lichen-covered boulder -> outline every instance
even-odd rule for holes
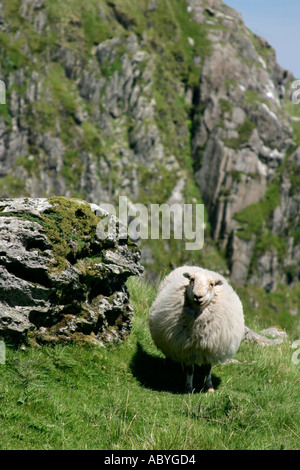
[[[139,263],[140,253],[137,246],[130,239],[118,236],[118,230],[115,237],[99,237],[98,224],[107,214],[96,205],[73,199],[55,197],[50,199],[40,198],[0,199],[0,336],[9,342],[38,344],[76,341],[102,344],[120,341],[130,332],[133,313],[125,283],[129,276],[142,274],[143,268]]]

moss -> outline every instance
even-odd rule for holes
[[[264,103],[268,104],[268,100],[264,99],[260,97],[257,90],[249,89],[244,91],[244,99],[246,104],[251,104],[253,105],[259,102],[260,103]]]
[[[45,29],[42,35],[35,31],[33,24],[22,15],[19,0],[12,0],[3,4],[3,13],[9,24],[9,33],[2,31],[0,33],[0,48],[3,47],[3,51],[5,58],[6,71],[13,69],[19,69],[25,67],[30,70],[37,70],[41,67],[39,58],[40,54],[44,53],[46,48],[54,44],[56,39],[51,30]],[[26,53],[28,49],[31,53]],[[37,56],[39,60],[35,60]]]
[[[1,103],[0,106],[0,119],[3,119],[6,126],[6,130],[7,132],[12,130],[12,118],[11,114],[9,110],[9,104],[8,106],[9,98],[9,92],[10,91],[6,90],[6,103]]]
[[[67,78],[64,69],[60,63],[50,63],[47,67],[46,71],[41,82],[42,88],[40,92],[41,96],[40,99],[33,102],[29,105],[30,112],[27,119],[27,124],[36,131],[43,133],[46,132],[57,133],[57,123],[59,122],[60,137],[66,145],[70,144],[71,138],[76,135],[75,114],[78,107],[82,105],[82,100],[79,96],[78,90],[74,81]]]
[[[5,68],[6,72],[23,67],[30,64],[30,61],[26,55],[22,51],[26,42],[24,38],[21,37],[13,39],[12,35],[6,32],[0,31],[0,49],[4,56],[1,60]]]
[[[101,154],[102,150],[102,144],[101,139],[99,135],[99,131],[96,129],[95,125],[87,121],[82,124],[83,135],[83,139],[81,144],[84,150],[86,150],[95,154]]]
[[[298,195],[300,192],[300,167],[293,162],[289,162],[288,164],[289,172],[289,176],[291,184],[291,187],[289,191],[289,195],[291,196]]]
[[[122,73],[122,59],[120,51],[119,50],[119,54],[117,58],[112,62],[109,60],[105,61],[101,66],[101,73],[107,78],[111,77],[114,73],[115,71],[119,73]]]
[[[242,177],[244,174],[243,172],[236,170],[232,170],[227,173],[229,175],[231,175],[233,181],[236,181],[234,182],[240,183],[242,179]]]
[[[63,197],[54,197],[49,199],[49,203],[54,206],[42,214],[42,224],[51,243],[55,260],[52,266],[54,271],[61,272],[66,266],[68,260],[72,261],[76,258],[89,254],[91,246],[95,240],[96,236],[96,229],[99,219],[92,211],[87,203],[80,203],[76,200]]]
[[[239,237],[249,240],[255,235],[261,235],[263,224],[268,224],[272,213],[280,203],[280,179],[279,175],[268,188],[264,197],[263,200],[255,204],[250,205],[234,216],[235,219],[242,224],[242,230],[237,232]]]
[[[300,244],[300,227],[298,227],[292,231],[291,234],[291,235],[294,239],[294,241],[295,245]]]
[[[271,233],[269,230],[265,230],[260,236],[257,240],[255,248],[255,258],[262,255],[273,247],[275,248],[278,256],[279,262],[283,261],[288,249],[288,245],[287,240],[283,238]]]
[[[241,146],[242,144],[246,143],[249,139],[254,128],[255,128],[255,124],[249,120],[249,119],[246,115],[244,122],[239,126],[238,126],[237,130],[239,134],[239,137],[237,138],[228,139],[224,141],[226,146],[238,150]]]
[[[225,78],[225,84],[227,88],[233,87],[236,88],[238,87],[238,83],[237,81],[233,79]]]
[[[100,220],[91,209],[89,204],[83,201],[81,202],[77,200],[64,197],[52,197],[47,200],[53,206],[37,216],[26,212],[0,213],[0,215],[17,217],[39,223],[44,229],[47,237],[51,243],[54,259],[51,263],[52,272],[62,272],[67,265],[68,261],[72,263],[79,260],[84,257],[91,260],[90,256],[97,256],[93,252],[95,244],[100,248],[100,241],[97,237],[96,232],[96,227]]]
[[[79,156],[77,151],[73,149],[66,149],[64,156],[63,168],[62,173],[65,179],[68,189],[76,187],[80,182],[80,177],[82,173],[82,167]]]
[[[90,2],[80,3],[81,11],[80,19],[82,23],[84,33],[84,37],[87,43],[89,48],[94,44],[98,44],[111,36],[110,29],[110,24],[109,20],[101,20],[99,13],[99,2],[95,1]]]
[[[69,114],[75,114],[77,108],[76,97],[76,91],[74,82],[66,77],[65,72],[62,66],[57,63],[53,63],[51,67],[47,77],[47,84],[49,85],[51,92],[53,101],[55,105],[60,107],[64,111]]]
[[[232,112],[233,104],[229,101],[222,99],[220,99],[219,102],[221,109],[222,113],[228,112],[230,113]]]

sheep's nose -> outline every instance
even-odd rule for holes
[[[203,300],[203,296],[194,294],[194,301],[198,303],[199,303]]]

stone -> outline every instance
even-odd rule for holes
[[[98,223],[108,214],[97,205],[62,197],[49,198],[38,198],[2,199],[0,205],[0,335],[8,342],[20,344],[24,343],[37,344],[67,342],[89,342],[101,345],[111,342],[117,342],[125,338],[130,332],[133,311],[125,284],[129,276],[141,275],[143,269],[139,262],[140,254],[138,247],[128,239],[118,238],[118,228],[115,237],[97,237]]]
[[[260,333],[255,332],[249,328],[245,326],[245,333],[244,340],[253,342],[261,346],[268,346],[282,344],[283,340],[287,338],[287,334],[285,332],[274,327],[262,330]],[[268,338],[269,335],[272,338]]]
[[[277,271],[278,273],[278,258],[277,253],[275,248],[271,246],[270,249],[266,250],[264,254],[258,257],[257,264],[257,271],[256,278],[253,274],[253,279],[259,284],[268,292],[275,291],[277,286],[278,280]]]
[[[230,254],[231,276],[231,281],[238,285],[244,284],[247,279],[249,267],[254,246],[254,241],[250,240],[246,240],[240,239],[234,232],[231,237],[230,245]]]
[[[287,337],[287,333],[284,331],[275,327],[269,327],[271,328],[267,328],[260,331],[260,334],[265,336],[270,337],[273,339],[275,338],[279,338],[286,339]]]
[[[232,111],[232,121],[237,125],[242,125],[245,119],[245,115],[246,117],[244,110],[240,107],[234,107]]]

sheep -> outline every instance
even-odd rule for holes
[[[186,391],[192,394],[193,386],[194,364],[201,365],[206,377],[204,385],[205,389],[214,392],[211,375],[211,368],[213,364],[224,362],[235,354],[244,336],[244,322],[243,307],[239,297],[223,276],[216,272],[195,266],[183,266],[173,270],[159,285],[157,296],[151,307],[149,315],[149,327],[152,338],[157,348],[161,350],[167,358],[180,362],[186,368]]]

